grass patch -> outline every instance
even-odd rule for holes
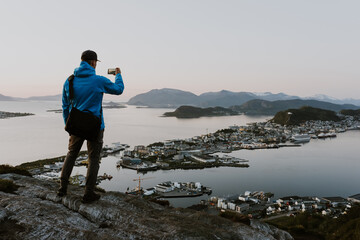
[[[27,170],[21,167],[15,167],[8,165],[0,165],[0,174],[14,173],[17,174],[27,176],[32,176]]]
[[[29,170],[43,167],[45,165],[49,165],[54,164],[57,162],[62,162],[64,161],[66,156],[62,156],[58,157],[46,159],[39,160],[31,162],[27,162],[22,164],[16,167],[20,167]],[[88,152],[86,151],[81,151],[78,156],[82,156]]]
[[[20,187],[13,182],[14,181],[4,179],[0,179],[0,191],[8,193],[12,193],[18,189]]]
[[[65,157],[66,156],[62,156],[60,157],[53,158],[47,159],[39,160],[31,162],[27,162],[22,164],[17,167],[20,167],[29,170],[37,168],[40,168],[44,166],[45,165],[51,164],[55,164],[56,162],[60,162],[64,161]]]

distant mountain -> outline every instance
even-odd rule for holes
[[[230,109],[221,107],[217,107],[203,108],[188,106],[182,106],[178,108],[173,112],[168,112],[164,113],[164,116],[167,117],[188,118],[197,118],[205,116],[225,116],[238,115],[238,113]]]
[[[38,101],[61,101],[62,97],[62,95],[60,94],[56,95],[48,96],[35,96],[33,97],[25,98],[25,100]]]
[[[359,106],[360,106],[360,99],[354,99],[350,98],[344,99],[339,99],[335,98],[322,94],[318,94],[313,96],[304,98],[302,99],[313,100],[317,100],[324,101],[336,104],[353,104]]]
[[[264,92],[266,93],[254,93],[257,97],[255,98],[270,101],[282,100],[299,99],[301,98],[297,96],[291,96],[284,93],[279,93],[275,94],[268,92]]]
[[[14,101],[15,99],[11,97],[0,94],[0,101]]]
[[[33,101],[61,101],[62,97],[62,95],[61,94],[49,96],[37,96],[26,98],[21,98],[5,96],[1,94],[0,95],[0,101],[28,101],[26,100]]]
[[[339,121],[340,119],[336,114],[334,111],[326,110],[318,108],[307,107],[303,107],[299,109],[286,109],[288,110],[278,112],[271,121],[282,125],[297,125],[304,122],[311,120],[332,121]]]
[[[344,109],[353,108],[353,105],[360,106],[360,100],[350,99],[339,100],[325,95],[317,95],[307,98],[301,98],[297,96],[293,96],[282,93],[278,93],[274,94],[269,92],[260,93],[242,92],[235,92],[224,90],[217,92],[208,92],[198,95],[192,93],[187,91],[183,91],[174,89],[165,88],[163,89],[155,89],[148,92],[137,95],[131,98],[128,102],[129,105],[137,105],[153,107],[176,108],[183,105],[187,105],[206,108],[207,107],[214,107],[218,106],[227,108],[235,105],[239,106],[249,101],[257,99],[268,101],[293,100],[299,100],[316,101],[332,103],[338,105],[347,104]],[[268,114],[275,114],[278,109],[274,109]],[[283,110],[293,106],[285,106],[280,108]],[[335,108],[330,110],[338,111],[342,109]],[[323,107],[321,106],[313,105],[316,107]],[[308,103],[317,104],[314,102],[310,102]],[[262,103],[268,106],[268,103]],[[300,107],[305,105],[303,105],[294,107]],[[329,105],[326,109],[330,108]]]
[[[180,90],[165,88],[163,89],[155,89],[145,93],[137,95],[131,98],[128,102],[129,105],[135,105],[152,107],[165,108],[175,108],[181,105],[198,105],[199,101],[198,96],[190,92]]]
[[[200,107],[214,107],[218,106],[223,107],[228,107],[236,105],[240,105],[250,100],[256,99],[277,100],[283,100],[299,98],[295,96],[290,96],[283,93],[273,94],[272,93],[256,94],[248,92],[233,92],[225,90],[217,92],[210,92],[204,93],[198,96],[190,92],[172,89],[165,88],[163,89],[157,89],[149,91],[149,92],[137,95],[129,100],[127,104],[134,105],[139,105],[151,107],[172,107],[170,108],[178,107],[184,105],[188,105]]]
[[[239,105],[250,100],[257,98],[254,94],[246,92],[233,92],[225,90],[223,90],[219,92],[210,92],[201,94],[198,98],[200,103],[199,106],[204,107],[218,106],[225,107],[229,107],[233,105]]]
[[[339,112],[340,110],[347,109],[358,109],[359,107],[354,105],[348,104],[344,104],[340,105],[322,101],[312,100],[305,100],[297,99],[287,100],[269,101],[256,99],[247,102],[239,106],[234,106],[230,107],[232,110],[250,115],[273,115],[280,111],[283,111],[290,108],[300,108],[304,106],[308,106],[312,107]]]

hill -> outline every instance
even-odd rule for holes
[[[0,94],[0,101],[35,101],[61,101],[62,97],[62,95],[61,94],[48,96],[35,96],[27,98],[23,98],[13,97],[7,96]]]
[[[313,120],[330,121],[339,121],[340,119],[336,114],[334,111],[331,111],[317,108],[309,107],[302,107],[299,109],[290,109],[283,111],[278,112],[271,121],[282,125],[297,125],[307,121]]]
[[[0,101],[14,101],[15,99],[11,97],[0,94]]]
[[[230,109],[219,107],[201,108],[189,106],[182,106],[178,108],[173,112],[168,112],[164,113],[164,116],[167,117],[188,118],[197,118],[205,116],[221,116],[238,115],[238,113]]]
[[[244,92],[234,92],[223,90],[219,92],[214,92],[204,93],[199,96],[199,100],[201,108],[202,107],[209,107],[214,106],[229,107],[236,104],[241,104],[248,101],[256,98],[257,97],[255,94]]]
[[[198,96],[190,92],[183,91],[174,89],[165,88],[163,89],[155,89],[145,93],[137,95],[131,98],[128,102],[129,105],[135,105],[152,107],[163,108],[172,108],[177,107],[181,105],[198,105]]]
[[[344,115],[357,116],[359,116],[360,114],[360,109],[355,110],[347,109],[343,109],[345,110],[341,110],[340,113]]]
[[[290,108],[299,108],[304,106],[308,106],[328,110],[335,111],[337,112],[344,109],[357,109],[358,107],[354,105],[349,104],[345,104],[341,105],[322,101],[312,100],[305,100],[297,99],[287,100],[269,101],[256,99],[247,102],[239,106],[234,106],[230,107],[232,110],[250,115],[273,115],[280,111],[283,111]]]
[[[62,99],[62,95],[60,94],[56,95],[46,96],[36,96],[27,98],[24,100],[40,101],[59,101],[59,103]]]

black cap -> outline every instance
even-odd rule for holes
[[[83,52],[81,56],[81,60],[84,61],[94,60],[99,61],[97,58],[97,54],[93,51],[91,50],[87,50]]]

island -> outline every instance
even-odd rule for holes
[[[10,112],[0,111],[0,119],[4,119],[9,118],[17,117],[30,116],[35,114],[29,113],[24,113],[14,112]]]
[[[120,103],[114,102],[110,101],[112,102],[104,102],[102,106],[103,109],[117,109],[126,108],[126,106],[125,105]],[[49,109],[51,110],[47,110],[47,112],[62,113],[62,109]]]
[[[216,107],[202,108],[190,106],[182,106],[178,108],[173,112],[168,112],[164,113],[164,117],[188,118],[211,117],[214,116],[228,116],[239,115],[239,113],[230,109],[221,107]]]

